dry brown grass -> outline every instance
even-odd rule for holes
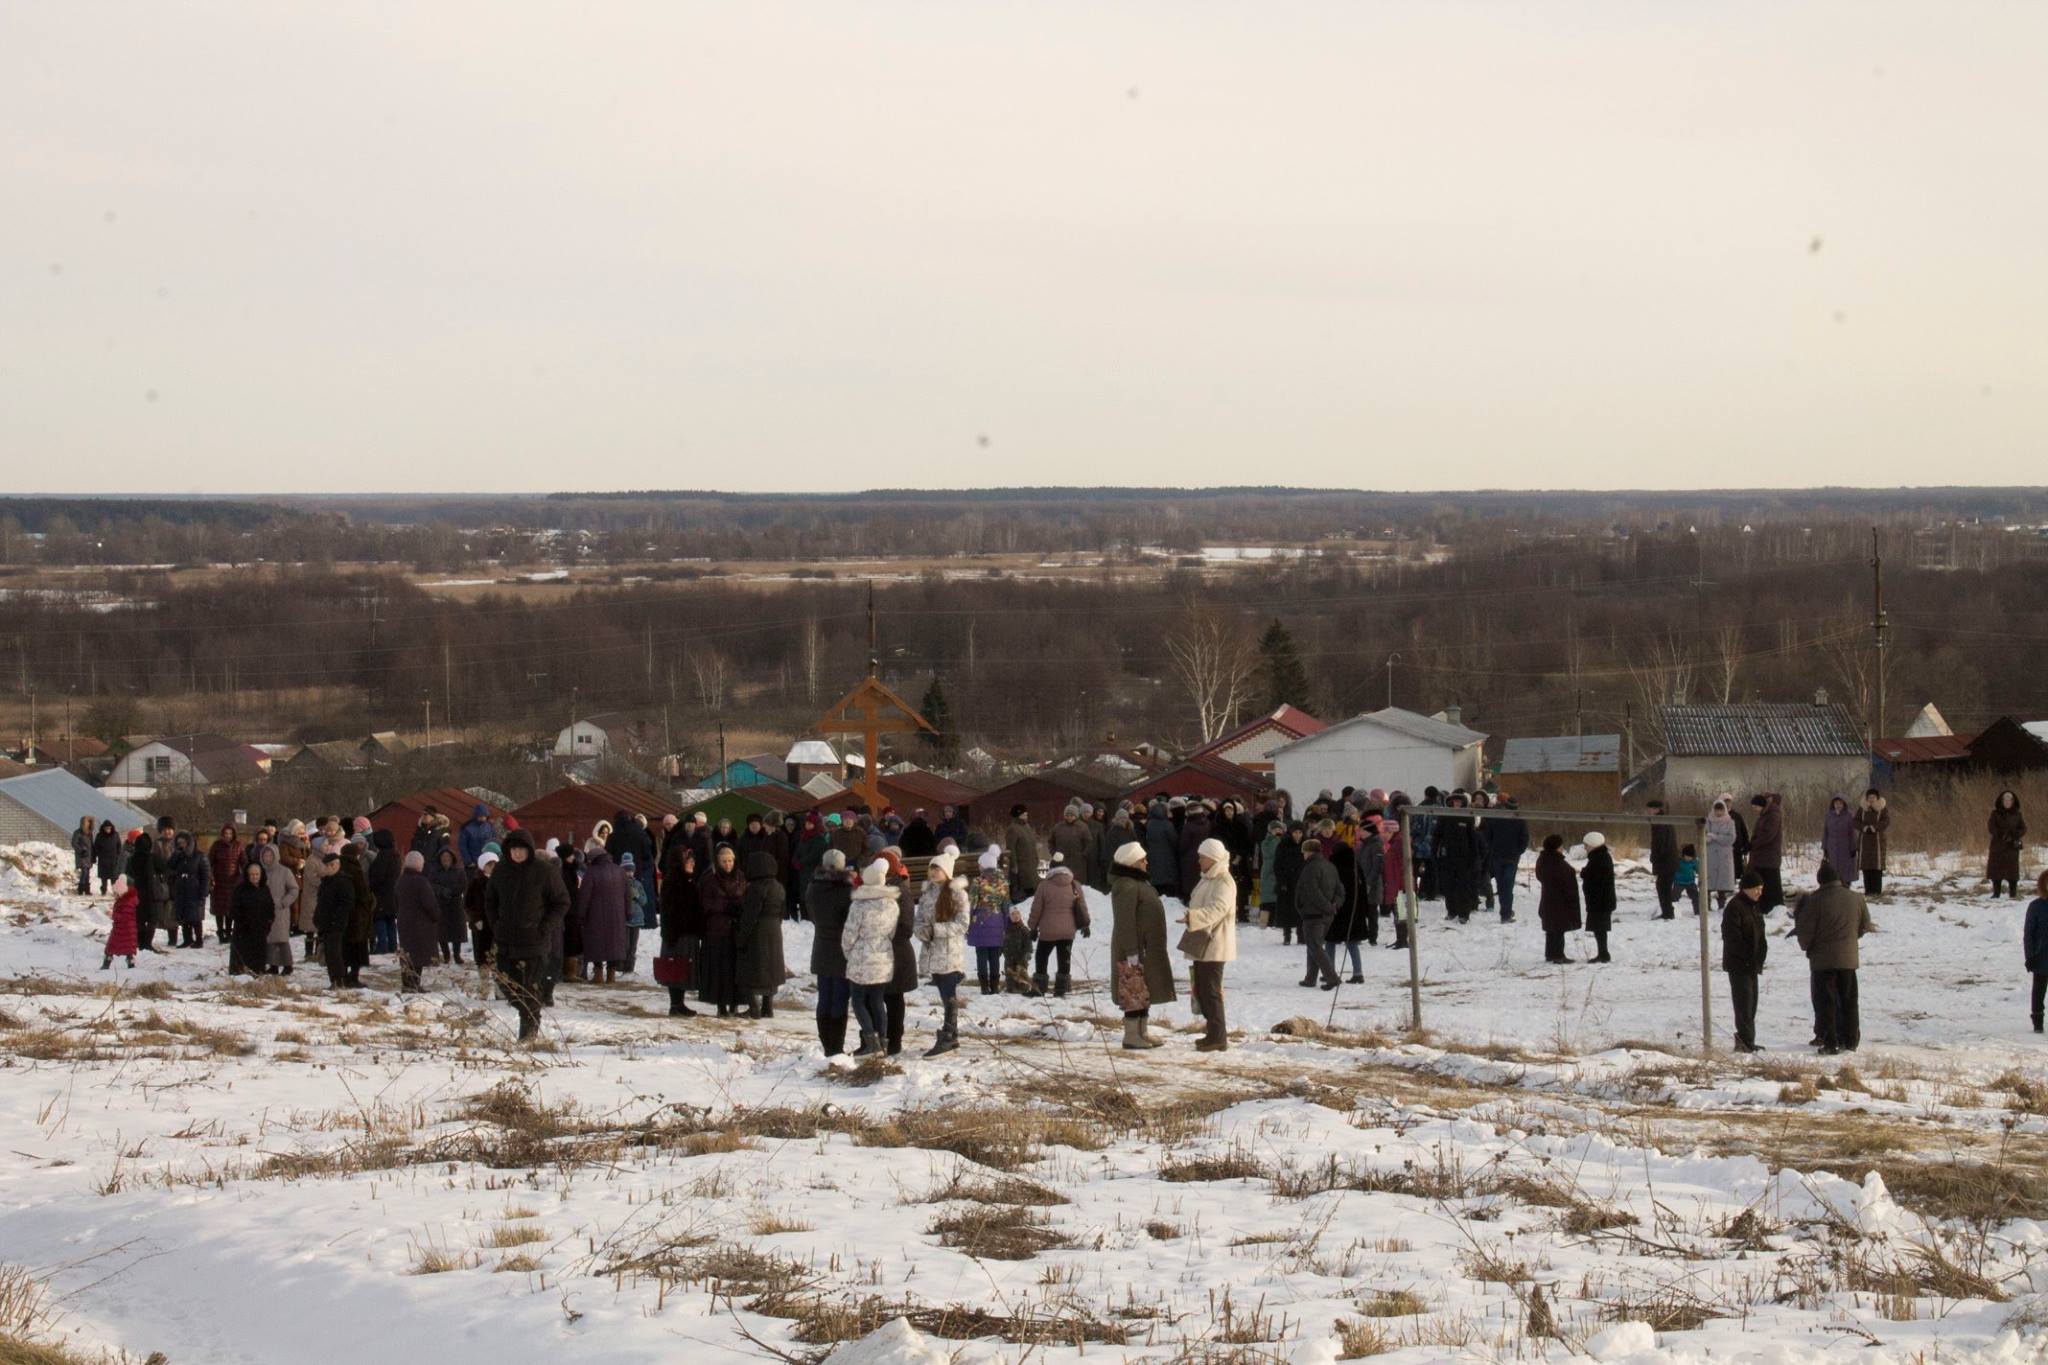
[[[1023,1205],[969,1204],[940,1217],[928,1229],[942,1245],[961,1251],[972,1258],[1025,1261],[1047,1250],[1072,1245],[1072,1239],[1052,1226],[1048,1214]]]
[[[1166,1162],[1156,1171],[1160,1180],[1172,1183],[1210,1182],[1243,1179],[1263,1179],[1270,1175],[1267,1166],[1242,1146],[1234,1146],[1224,1152],[1203,1156],[1193,1156]]]
[[[1083,1150],[1099,1150],[1107,1141],[1098,1125],[1066,1116],[1027,1110],[974,1106],[910,1109],[858,1129],[853,1136],[860,1146],[895,1147],[949,1152],[995,1170],[1013,1172],[1039,1159],[1046,1147],[1063,1146]]]
[[[758,1210],[749,1217],[748,1227],[751,1234],[758,1237],[812,1231],[816,1225],[767,1210]]]
[[[480,1245],[490,1249],[505,1250],[547,1241],[550,1236],[546,1228],[529,1223],[502,1223],[492,1229]]]

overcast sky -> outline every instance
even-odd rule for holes
[[[2048,4],[1827,3],[1089,0],[1085,3],[864,0],[277,4],[273,0],[23,1],[0,14],[0,491],[532,490],[643,487],[799,490],[1014,484],[1293,484],[1391,488],[2043,483],[2048,451]]]

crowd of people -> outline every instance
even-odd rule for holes
[[[462,825],[429,806],[400,853],[396,835],[363,817],[263,822],[246,836],[231,822],[205,847],[167,817],[126,835],[86,819],[72,838],[79,892],[115,895],[102,969],[143,952],[203,947],[209,921],[234,973],[283,974],[317,961],[334,989],[354,990],[375,955],[396,956],[402,992],[421,991],[426,969],[471,961],[483,984],[515,1006],[521,1038],[533,1037],[561,982],[611,983],[639,972],[642,930],[659,936],[651,967],[676,1016],[694,1016],[691,997],[719,1018],[769,1018],[790,971],[782,947],[786,921],[810,920],[818,1039],[827,1056],[845,1051],[850,1023],[858,1056],[901,1052],[907,995],[930,982],[943,1019],[927,1055],[953,1050],[969,956],[981,994],[1067,995],[1074,940],[1092,934],[1088,889],[1109,897],[1110,993],[1124,1016],[1124,1047],[1158,1047],[1146,1024],[1153,1007],[1176,998],[1179,955],[1205,1028],[1199,1050],[1226,1048],[1223,969],[1236,958],[1238,927],[1254,920],[1303,952],[1305,989],[1365,981],[1364,947],[1407,948],[1420,902],[1442,901],[1447,922],[1463,924],[1482,911],[1516,922],[1517,879],[1531,836],[1513,798],[1499,792],[1346,790],[1314,799],[1297,815],[1286,792],[1257,804],[1193,797],[1069,805],[1042,836],[1021,805],[994,839],[973,832],[959,811],[840,810],[743,823],[617,812],[580,839],[566,833],[542,839],[478,805]],[[1660,918],[1718,912],[1738,1049],[1754,1050],[1758,982],[1770,944],[1766,918],[1784,904],[1785,803],[1768,791],[1741,803],[1725,792],[1710,804],[1699,846],[1680,837],[1692,823],[1652,801],[1648,857]],[[1858,1047],[1857,940],[1871,928],[1867,898],[1882,893],[1891,814],[1875,789],[1854,805],[1836,796],[1823,816],[1815,887],[1793,898],[1792,932],[1808,955],[1817,1047],[1826,1052]],[[1605,965],[1617,902],[1615,860],[1602,832],[1584,832],[1575,866],[1559,833],[1541,839],[1532,868],[1547,963],[1569,964],[1568,934],[1586,931]],[[1989,817],[1991,884],[2016,896],[2025,827],[2015,793],[2004,792]],[[2022,929],[2036,1033],[2048,978],[2048,872]],[[1168,949],[1169,905],[1183,932]]]

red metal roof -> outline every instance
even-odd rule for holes
[[[1266,729],[1277,729],[1295,739],[1304,738],[1328,728],[1326,724],[1308,713],[1290,704],[1284,704],[1272,712],[1261,716],[1199,748],[1189,758],[1215,755]]]
[[[458,787],[420,791],[394,800],[377,809],[369,817],[373,829],[389,830],[399,841],[402,849],[428,804],[434,806],[438,813],[449,818],[451,835],[470,819],[473,808],[480,803],[486,807],[493,821],[501,821],[506,813],[492,803],[482,802]]]
[[[878,785],[886,799],[904,811],[922,806],[935,815],[936,808],[950,805],[963,808],[979,798],[974,789],[939,775],[920,770],[880,775]]]
[[[1942,762],[1962,759],[1969,756],[1969,747],[1976,735],[1947,735],[1938,736],[1889,739],[1880,740],[1875,747],[1881,757],[1892,763]]]

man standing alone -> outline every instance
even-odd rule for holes
[[[1860,937],[1873,929],[1864,896],[1839,882],[1831,865],[1821,865],[1818,889],[1802,899],[1794,914],[1794,928],[1801,946],[1808,954],[1817,1040],[1821,1056],[1856,1050],[1860,1043],[1857,978]]]
[[[1676,827],[1663,823],[1652,824],[1650,838],[1650,859],[1660,911],[1660,918],[1670,920],[1675,918],[1675,897],[1674,884],[1680,860]],[[1648,802],[1648,813],[1655,818],[1666,815],[1666,803],[1659,799]]]
[[[1739,891],[1725,903],[1722,916],[1723,969],[1727,976],[1734,1017],[1735,1051],[1756,1052],[1755,1024],[1759,995],[1759,979],[1768,953],[1768,936],[1759,905],[1763,892],[1762,878],[1754,872],[1744,874]]]

